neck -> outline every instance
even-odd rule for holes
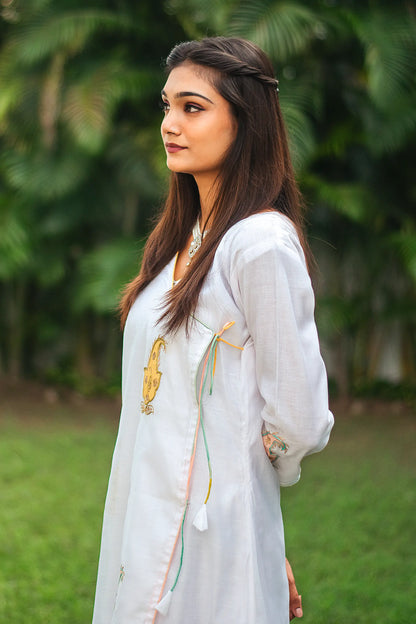
[[[216,187],[215,180],[212,176],[207,177],[203,176],[194,177],[197,184],[199,193],[201,212],[201,216],[200,225],[201,229],[211,227],[212,223],[212,215],[210,215],[213,205],[214,204]]]

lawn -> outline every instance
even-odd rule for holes
[[[416,508],[416,413],[401,414],[375,406],[370,412],[365,411],[354,416],[339,414],[330,444],[320,455],[308,457],[304,461],[302,478],[299,484],[282,492],[282,504],[285,520],[287,551],[294,568],[299,590],[303,597],[306,624],[359,624],[363,623],[394,624],[416,621],[416,549],[415,530]]]
[[[0,622],[11,624],[87,624],[91,621],[103,505],[116,429],[116,418],[110,419],[108,407],[104,405],[102,416],[95,405],[92,411],[88,405],[54,406],[33,403],[33,410],[25,403],[18,402],[17,409],[22,408],[23,413],[14,414],[15,406],[1,406],[0,443],[0,478],[2,484],[0,494]]]
[[[285,519],[287,548],[303,598],[306,624],[357,624],[364,623],[391,624],[414,621],[416,609],[415,505],[416,413],[392,407],[366,406],[356,414],[340,412],[330,445],[320,454],[305,459],[300,484],[282,491],[282,505]],[[0,622],[11,624],[88,624],[91,619],[103,503],[116,431],[117,404],[56,401],[51,405],[37,399],[32,402],[15,400],[0,401],[0,469],[2,486],[0,496]]]

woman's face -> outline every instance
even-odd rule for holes
[[[237,131],[237,122],[231,111],[230,105],[204,77],[201,68],[191,63],[185,63],[172,70],[162,91],[164,118],[161,125],[161,132],[167,156],[167,166],[171,171],[192,174],[198,182],[211,183],[215,180],[226,152],[236,137]]]

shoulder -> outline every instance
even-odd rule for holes
[[[270,211],[252,215],[240,221],[229,229],[224,236],[218,249],[223,261],[228,262],[235,267],[240,264],[248,262],[258,257],[271,254],[276,255],[286,255],[293,256],[304,265],[305,261],[302,247],[294,225],[288,217],[277,212]]]

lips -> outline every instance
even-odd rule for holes
[[[170,153],[176,153],[185,149],[187,148],[173,143],[165,143],[165,147],[167,152]]]

